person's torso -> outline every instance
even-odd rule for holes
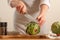
[[[19,14],[16,10],[15,13],[14,17],[15,19],[14,20],[15,28],[19,31],[23,33],[24,33],[26,32],[20,30],[26,30],[25,24],[26,24],[31,21],[33,21],[30,17],[30,19],[25,17],[24,15],[20,15],[20,12]],[[28,13],[28,14],[32,16],[33,18],[37,18],[38,14],[39,16],[39,10],[40,12],[39,8],[40,0],[22,0],[25,4],[27,8],[28,10],[29,8]],[[28,15],[27,17],[29,17]]]
[[[37,18],[37,16],[38,16],[40,11],[39,8],[40,0],[22,0],[25,4],[27,8],[28,10],[29,8],[28,13],[28,15],[29,13],[32,17]],[[15,18],[18,22],[21,21],[21,22],[24,21],[27,21],[30,20],[25,17],[26,16],[20,15],[20,13],[16,12],[15,12]],[[28,16],[27,15],[27,17],[28,17]],[[27,20],[26,20],[26,19],[27,19]]]

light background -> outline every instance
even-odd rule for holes
[[[7,2],[7,0],[0,0],[0,21],[4,22],[8,22],[7,30],[10,31],[14,31],[14,24],[13,26],[14,18],[14,13],[15,9],[10,7],[10,6]],[[51,25],[53,22],[58,21],[60,20],[60,0],[50,0],[50,2],[51,6],[46,15],[46,20],[45,27],[45,31],[48,33],[50,30]]]

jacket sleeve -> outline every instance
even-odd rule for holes
[[[22,0],[9,0],[9,4],[12,8],[15,7],[16,7],[19,2],[20,1]]]
[[[40,3],[40,5],[45,4],[50,8],[50,0],[41,0]]]
[[[8,3],[10,6],[11,7],[13,8],[15,3],[13,2],[12,4],[12,0],[9,0]]]
[[[9,6],[12,0],[8,0]]]

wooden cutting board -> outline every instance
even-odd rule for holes
[[[16,40],[54,40],[52,39],[50,39],[44,35],[36,35],[38,36],[32,35],[34,36],[30,35],[32,36],[22,35],[0,35],[0,40],[2,39],[3,40],[13,40],[11,39]],[[60,40],[60,39],[54,39],[55,40]]]
[[[0,38],[5,38],[3,39],[12,38],[17,38],[24,39],[22,38],[27,39],[47,39],[49,38],[44,35],[36,35],[38,36],[32,35],[0,35]]]

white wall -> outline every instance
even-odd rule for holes
[[[14,26],[13,23],[13,18],[14,12],[15,10],[10,7],[7,0],[0,0],[0,21],[4,22],[8,22],[8,26],[7,27],[8,29],[6,30],[10,31],[14,30],[13,27]]]
[[[6,27],[8,27],[8,31],[13,31],[14,29],[13,21],[14,17],[14,12],[15,10],[10,7],[7,1],[8,0],[0,0],[0,21],[5,21],[6,22],[7,21],[8,22],[8,26]],[[60,7],[59,3],[60,5],[60,0],[59,1],[57,0],[49,0],[51,1],[50,4],[51,2],[51,7],[46,15],[47,18],[45,19],[47,20],[45,26],[46,24],[46,31],[48,32],[52,23],[55,21],[56,21],[60,20]],[[47,29],[48,29],[48,30],[47,31]]]
[[[47,30],[48,32],[53,22],[58,21],[60,21],[60,7],[59,3],[60,5],[60,0],[50,0],[51,2],[50,1],[51,5],[51,6],[46,16],[47,17],[46,22],[47,20],[46,24]]]

